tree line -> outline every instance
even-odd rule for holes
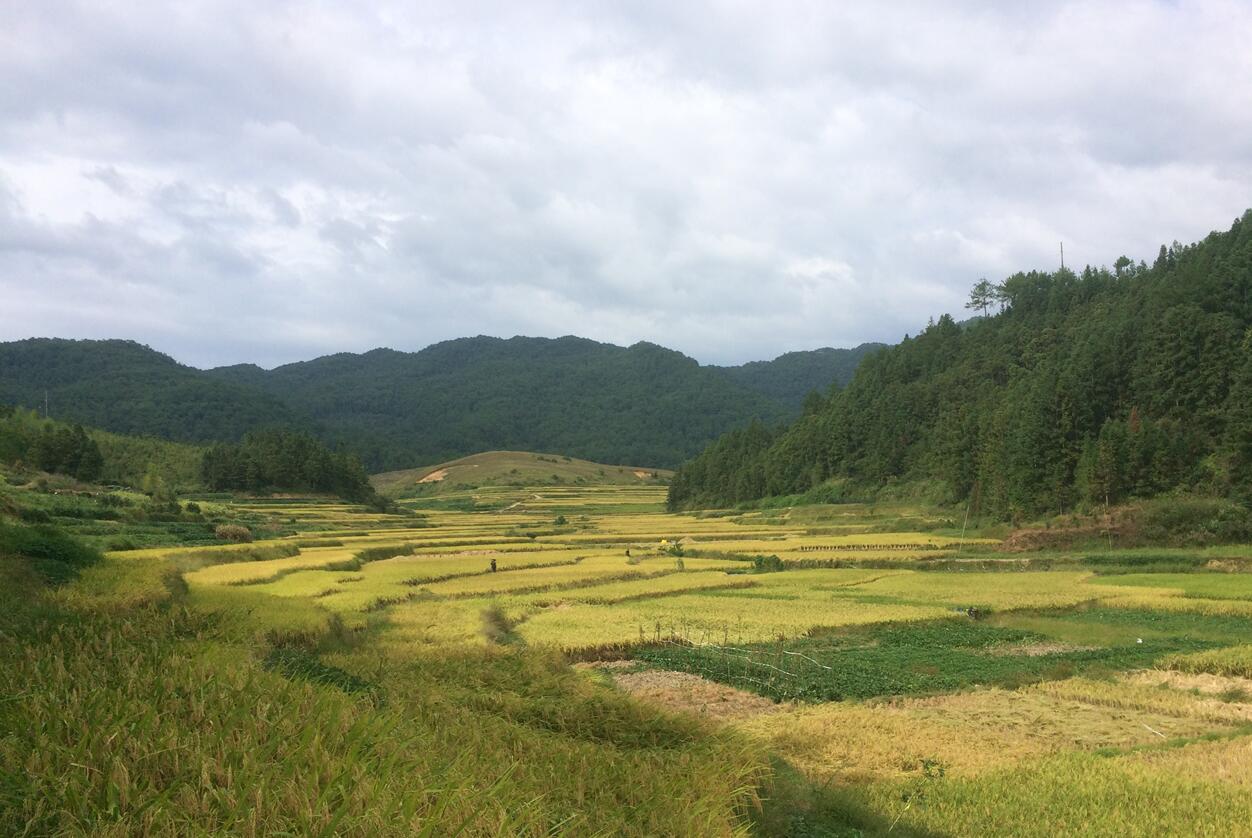
[[[840,486],[854,492],[911,491],[944,502],[968,502],[975,511],[1009,518],[1114,503],[1176,490],[1248,499],[1252,492],[1252,210],[1225,231],[1194,245],[1162,247],[1153,265],[1119,258],[1112,268],[1018,273],[995,285],[981,279],[968,306],[984,315],[961,324],[945,314],[917,335],[864,359],[848,386],[807,404],[805,414],[787,427],[754,423],[726,434],[678,470],[670,488],[670,508],[721,505]]]
[[[99,445],[80,424],[69,425],[41,420],[34,411],[28,411],[0,404],[0,461],[14,465],[21,464],[52,473],[63,474],[85,482],[93,482],[100,478],[104,469],[104,458]]]
[[[256,493],[279,491],[295,491],[333,494],[349,501],[363,503],[379,502],[361,462],[354,455],[329,450],[325,445],[306,432],[283,429],[267,429],[248,433],[239,444],[216,444],[204,452],[201,468],[202,481],[211,491],[240,491]]]
[[[0,462],[19,470],[34,469],[67,476],[88,483],[124,485],[149,491],[152,486],[161,485],[173,490],[194,490],[200,488],[199,467],[202,448],[150,437],[125,436],[43,417],[35,410],[0,404]]]

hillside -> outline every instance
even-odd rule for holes
[[[140,344],[123,340],[73,340],[38,338],[0,344],[0,403],[43,408],[47,394],[50,417],[70,422],[77,422],[128,435],[154,435],[177,441],[196,442],[238,439],[251,428],[272,424],[295,424],[303,421],[292,409],[258,389],[213,377]]]
[[[680,353],[644,342],[625,348],[574,337],[556,339],[473,337],[439,343],[413,354],[380,348],[363,354],[339,354],[262,371],[254,367],[231,367],[208,371],[209,376],[243,386],[254,386],[316,420],[326,437],[356,451],[372,471],[445,461],[476,452],[496,450],[556,451],[600,462],[627,462],[659,467],[676,464],[718,434],[755,416],[772,423],[788,413],[775,401],[737,385]]]
[[[201,461],[204,451],[203,447],[151,437],[128,436],[44,419],[34,411],[0,404],[0,466],[8,467],[18,479],[35,476],[36,470],[97,483],[155,490],[159,487],[188,490],[201,486]]]
[[[865,343],[850,349],[842,349],[826,347],[807,351],[788,352],[770,361],[753,361],[738,366],[712,367],[737,384],[781,403],[795,416],[800,413],[806,396],[815,391],[824,394],[834,384],[841,388],[851,380],[857,368],[865,357],[888,345],[880,343]]]
[[[342,353],[265,370],[251,363],[198,371],[136,342],[36,339],[0,344],[0,402],[42,408],[46,391],[52,417],[129,434],[151,434],[182,441],[236,441],[251,429],[281,425],[307,430],[329,443],[356,453],[371,471],[413,467],[491,450],[552,451],[600,462],[628,462],[653,467],[674,466],[729,429],[757,418],[770,424],[797,416],[805,393],[845,381],[850,367],[874,347],[794,353],[738,367],[707,367],[682,354],[647,342],[624,348],[575,337],[554,339],[477,337],[447,341],[410,354],[383,348],[360,354]]]
[[[1163,247],[1152,266],[1120,258],[1113,269],[1014,274],[994,290],[1000,312],[960,326],[946,314],[915,337],[868,357],[845,389],[780,433],[758,424],[728,434],[679,470],[671,485],[671,506],[701,506],[805,492],[830,480],[824,496],[910,490],[1005,517],[1072,510],[1076,505],[1105,504],[1177,490],[1247,497],[1252,489],[1252,211],[1223,233],[1215,233],[1196,245]]]
[[[378,491],[389,494],[420,488],[424,493],[435,494],[442,490],[476,486],[543,485],[551,483],[564,483],[582,485],[631,485],[654,484],[668,478],[672,472],[642,467],[607,465],[560,455],[510,451],[492,451],[473,455],[433,466],[375,474],[369,479]]]

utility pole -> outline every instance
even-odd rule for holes
[[[1064,270],[1065,265],[1064,264],[1064,251],[1063,240],[1060,243],[1060,263],[1061,270]]]
[[[49,415],[49,400],[48,391],[45,387],[45,419],[47,419]]]

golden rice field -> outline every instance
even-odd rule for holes
[[[1028,570],[1021,555],[996,553],[996,540],[961,531],[938,512],[900,507],[830,507],[710,515],[664,514],[662,486],[482,487],[400,500],[423,516],[417,519],[363,513],[347,505],[300,501],[240,504],[241,508],[300,522],[299,535],[237,547],[130,551],[109,555],[110,574],[152,580],[154,566],[181,572],[190,606],[234,626],[231,642],[319,645],[326,662],[433,708],[530,720],[542,731],[579,731],[551,777],[532,765],[510,801],[547,782],[584,787],[603,772],[604,745],[641,723],[618,721],[613,734],[564,714],[554,694],[528,693],[524,684],[558,682],[590,703],[610,702],[621,720],[641,711],[621,694],[635,678],[646,681],[663,719],[699,717],[724,750],[665,763],[666,776],[700,784],[726,758],[725,776],[708,784],[727,801],[721,811],[696,794],[697,834],[796,834],[800,821],[840,834],[1035,835],[1252,835],[1252,692],[1252,574],[1100,574],[1076,560]],[[553,757],[527,735],[496,732],[539,760]],[[625,834],[671,834],[657,821],[616,823]],[[489,834],[501,822],[471,819],[470,834]],[[548,813],[525,823],[564,833]],[[589,820],[573,817],[569,834],[593,834]],[[386,674],[391,666],[424,673],[404,681]],[[455,670],[442,689],[430,679]],[[568,661],[596,662],[574,673]],[[629,771],[648,772],[642,755]],[[752,804],[760,793],[782,802]]]

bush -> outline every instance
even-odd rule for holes
[[[1176,543],[1192,545],[1202,545],[1246,542],[1252,539],[1252,514],[1247,507],[1228,500],[1209,498],[1167,497],[1147,502],[1140,509],[1137,523],[1141,540],[1147,543]]]
[[[758,555],[753,558],[753,572],[758,573],[763,573],[780,572],[785,569],[784,564],[777,555],[770,555],[768,556]]]
[[[26,526],[16,526],[0,523],[0,555],[20,556],[28,560],[33,568],[51,583],[58,584],[73,578],[81,569],[97,562],[102,558],[99,552],[55,528],[46,525]]]
[[[238,543],[244,543],[253,541],[253,536],[250,530],[245,526],[234,524],[219,524],[214,531],[215,537],[222,540]]]

